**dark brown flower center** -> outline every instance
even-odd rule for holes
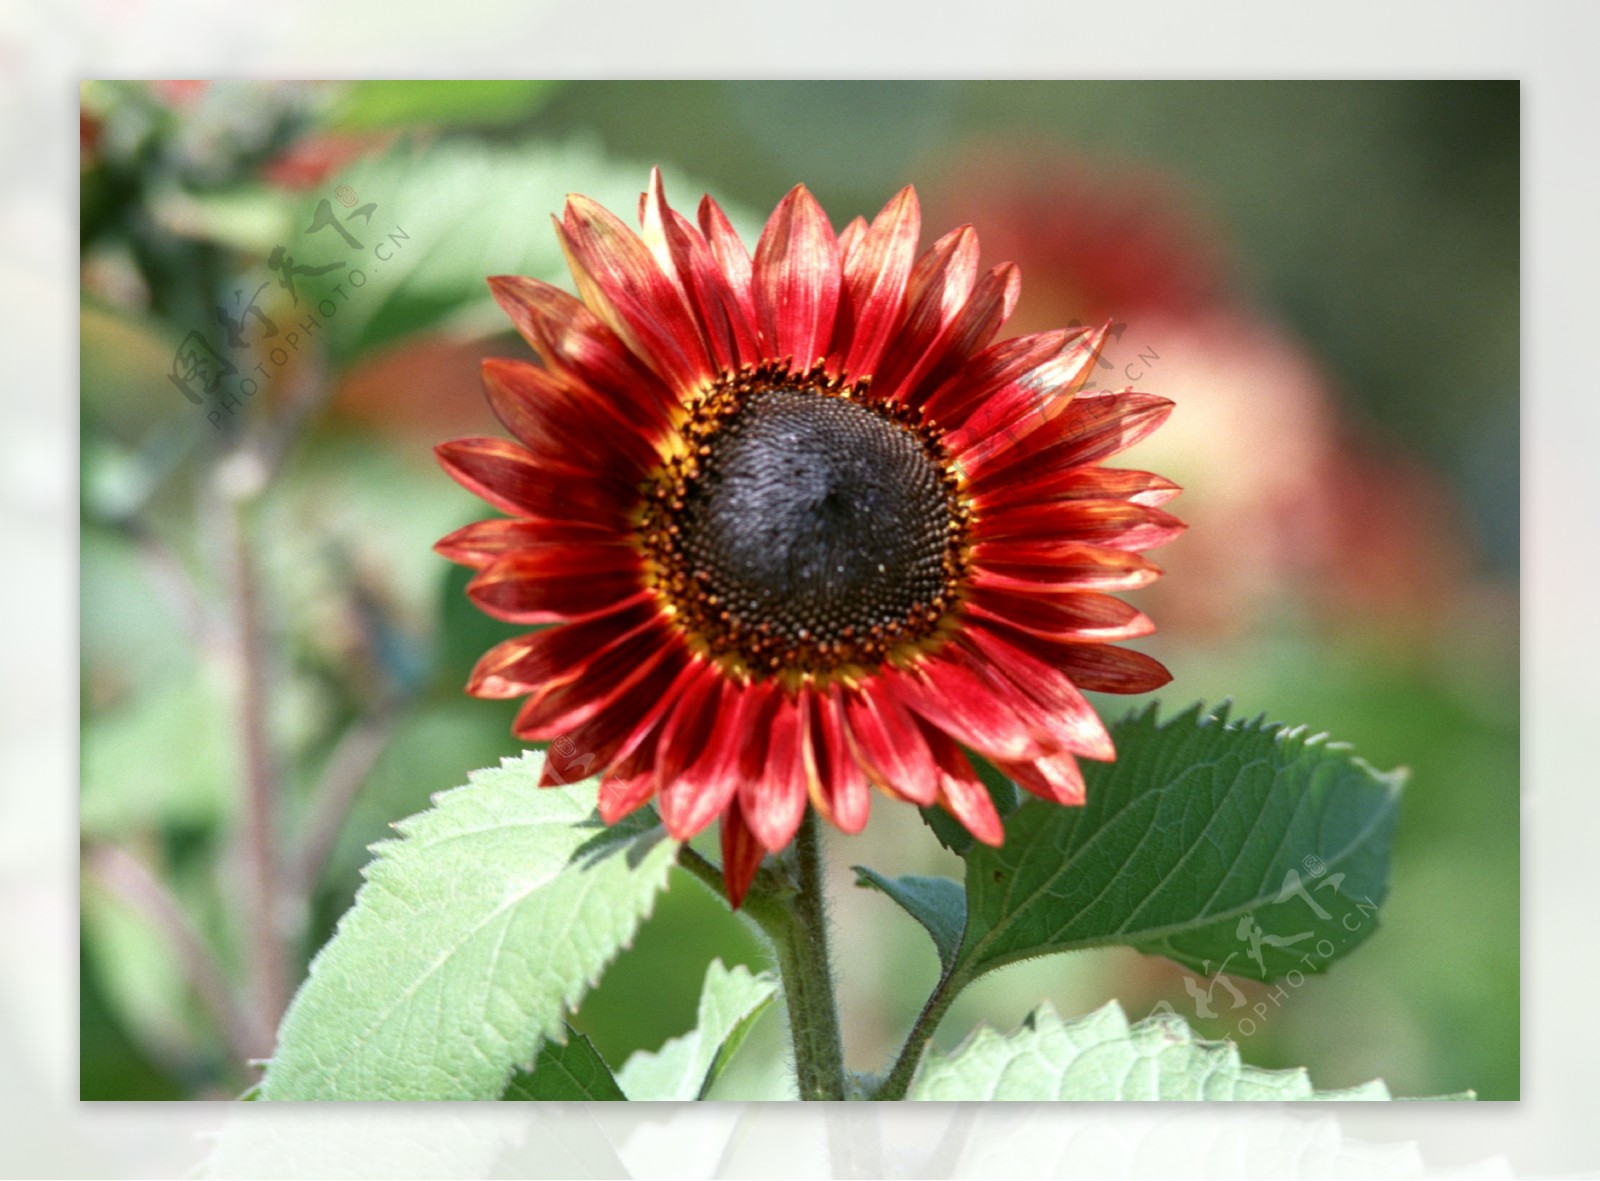
[[[898,645],[924,638],[950,610],[962,568],[966,509],[933,431],[898,419],[818,375],[760,374],[725,380],[697,408],[686,431],[691,453],[662,475],[647,506],[645,535],[661,589],[689,630],[719,656],[735,656],[752,672],[821,671],[843,664],[877,665]]]

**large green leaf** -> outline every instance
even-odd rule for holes
[[[1302,729],[1255,721],[1237,723],[1195,708],[1162,724],[1151,709],[1114,727],[1117,761],[1085,765],[1088,803],[1075,809],[1032,800],[1008,816],[1003,847],[974,846],[967,855],[968,918],[957,970],[968,978],[1026,956],[1120,943],[1169,957],[1205,973],[1223,972],[1267,980],[1322,970],[1371,934],[1385,887],[1402,773],[1379,774],[1341,745]]]
[[[631,937],[665,882],[678,845],[642,818],[604,828],[593,814],[597,791],[592,784],[553,789],[536,787],[543,756],[531,753],[470,776],[469,785],[437,796],[434,808],[398,824],[403,839],[381,843],[354,905],[315,960],[283,1023],[261,1089],[262,1099],[499,1099],[516,1067],[532,1064],[541,1038],[557,1031],[562,1017]]]
[[[564,1044],[548,1037],[542,1043],[532,1071],[516,1071],[501,1098],[510,1101],[621,1101],[627,1099],[606,1063],[586,1035],[566,1027]]]
[[[718,958],[709,965],[700,1001],[696,1028],[686,1035],[669,1040],[658,1052],[638,1051],[630,1057],[619,1073],[620,1085],[630,1099],[687,1101],[704,1098],[722,1070],[776,994],[777,982],[769,973],[753,974],[742,964],[728,970]]]
[[[1383,1082],[1375,1081],[1342,1090],[1315,1091],[1305,1069],[1266,1070],[1242,1064],[1235,1043],[1201,1040],[1176,1014],[1157,1014],[1131,1027],[1115,1001],[1095,1012],[1066,1022],[1046,1003],[1033,1012],[1019,1029],[1005,1036],[985,1026],[948,1054],[931,1054],[916,1072],[908,1098],[941,1101],[998,1100],[1034,1101],[1175,1100],[1291,1101],[1296,1100],[1386,1100],[1392,1098]]]

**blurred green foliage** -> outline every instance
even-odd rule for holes
[[[910,181],[931,193],[974,178],[974,144],[1011,140],[1036,157],[1160,171],[1227,232],[1248,297],[1302,338],[1347,399],[1342,412],[1430,462],[1472,523],[1472,581],[1401,641],[1380,614],[1329,621],[1297,603],[1219,637],[1168,631],[1148,646],[1178,674],[1161,699],[1170,707],[1233,695],[1238,710],[1330,730],[1377,766],[1411,768],[1381,931],[1337,969],[1298,988],[1240,1047],[1255,1066],[1313,1065],[1320,1086],[1341,1087],[1381,1074],[1398,1094],[1518,1092],[1518,712],[1516,652],[1519,103],[1516,83],[530,82],[224,83],[182,90],[132,83],[86,83],[82,213],[82,814],[85,845],[130,848],[162,883],[248,1005],[249,928],[241,883],[239,702],[228,631],[234,607],[226,533],[228,456],[297,421],[290,446],[244,517],[256,565],[285,864],[304,850],[352,728],[387,718],[309,890],[290,919],[295,980],[351,902],[368,846],[439,791],[522,747],[508,732],[516,704],[466,700],[459,689],[478,654],[513,632],[465,603],[465,574],[430,553],[433,540],[484,511],[431,464],[430,443],[493,429],[471,374],[471,357],[516,352],[482,279],[511,271],[567,284],[548,218],[572,190],[628,215],[653,163],[679,206],[712,190],[747,235],[788,186],[806,181],[840,227]],[[85,872],[80,1089],[84,1099],[159,1099],[236,1094],[250,1079],[144,912]],[[910,1023],[938,968],[926,936],[885,898],[848,888],[850,862],[891,874],[950,872],[951,859],[910,810],[879,803],[866,834],[830,847],[850,1067],[876,1068]],[[761,965],[762,949],[742,921],[678,874],[653,916],[572,1019],[612,1064],[690,1029],[707,963]],[[310,307],[362,261],[368,275],[280,366],[252,347],[232,357],[260,386],[213,422],[168,380],[175,350],[191,331],[220,335],[217,309],[262,286],[262,309],[285,332],[307,316],[268,264],[277,245],[338,272],[303,279]],[[1117,996],[1134,1019],[1164,999],[1193,1021],[1179,970],[1120,950],[1007,967],[960,1000],[937,1038],[948,1049],[980,1018],[1007,1029],[1045,997],[1070,1016]],[[767,1012],[723,1084],[783,1095],[781,1017]],[[361,251],[309,232],[319,200],[346,219],[339,183],[379,208],[346,226]],[[388,261],[373,267],[371,248],[399,227]],[[1225,1012],[1202,1033],[1239,1036]]]

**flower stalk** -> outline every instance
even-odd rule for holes
[[[899,1100],[905,1098],[914,1074],[935,1031],[948,1009],[969,979],[952,968],[944,973],[919,1014],[888,1073],[870,1096],[874,1100]]]
[[[841,1034],[828,947],[821,849],[821,826],[815,812],[808,808],[793,844],[782,861],[783,873],[764,866],[756,873],[741,909],[772,942],[787,1006],[799,1095],[802,1100],[837,1101],[846,1098]],[[723,888],[723,871],[686,845],[679,850],[679,864],[719,896]]]
[[[751,913],[774,941],[789,1016],[799,1096],[803,1100],[836,1101],[845,1099],[842,1041],[828,950],[822,868],[820,823],[814,810],[808,808],[792,849],[797,888],[779,921],[773,921],[767,907]]]

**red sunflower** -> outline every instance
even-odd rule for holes
[[[1141,693],[1170,679],[1151,657],[1110,645],[1154,630],[1146,616],[1106,593],[1147,585],[1160,571],[1140,553],[1173,538],[1184,526],[1158,507],[1179,491],[1159,475],[1099,466],[1158,426],[1171,403],[1145,393],[1080,393],[1105,334],[1068,329],[990,343],[1018,298],[1019,271],[1009,262],[980,274],[976,233],[963,225],[917,255],[921,213],[912,187],[900,191],[870,225],[859,218],[836,236],[818,202],[800,185],[779,202],[751,256],[711,198],[701,200],[697,225],[669,207],[653,172],[636,233],[589,198],[572,195],[556,228],[582,300],[532,278],[493,277],[494,294],[543,363],[488,359],[483,372],[490,405],[518,441],[470,437],[437,448],[449,474],[511,518],[473,523],[439,542],[438,552],[478,571],[467,593],[490,616],[546,628],[496,645],[477,664],[467,690],[482,697],[527,697],[513,728],[523,740],[550,741],[546,783],[600,774],[599,810],[608,823],[655,799],[668,832],[686,840],[720,817],[727,894],[738,906],[764,854],[785,848],[810,805],[846,833],[865,826],[873,786],[894,798],[947,808],[980,842],[1000,843],[1001,822],[963,747],[986,758],[1029,792],[1066,805],[1084,800],[1077,758],[1113,759],[1112,741],[1081,689]]]

